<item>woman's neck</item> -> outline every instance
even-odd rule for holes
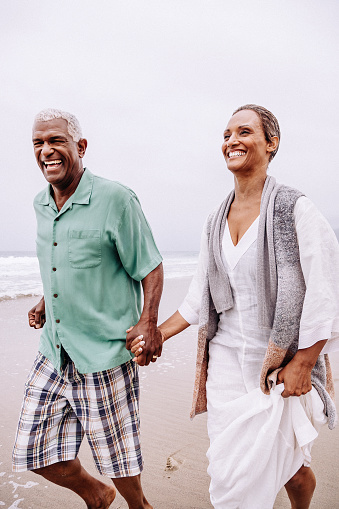
[[[251,202],[260,200],[267,175],[266,172],[258,175],[243,176],[239,175],[234,175],[235,195],[234,201],[239,203],[244,202]]]
[[[228,225],[233,244],[237,245],[239,241],[260,213],[261,197],[266,178],[266,173],[263,174],[246,178],[235,176],[235,196],[228,213]]]

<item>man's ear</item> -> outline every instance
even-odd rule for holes
[[[87,140],[83,138],[78,141],[78,153],[80,158],[83,158],[85,154],[87,147]]]

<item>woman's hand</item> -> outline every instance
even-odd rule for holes
[[[131,351],[134,355],[133,361],[138,363],[138,356],[143,352],[143,348],[145,344],[145,342],[143,339],[143,335],[140,335],[133,340],[131,344]],[[151,360],[154,362],[158,359]]]
[[[327,340],[322,340],[307,348],[299,350],[288,364],[278,373],[277,380],[277,384],[284,383],[284,390],[281,395],[286,398],[292,396],[299,396],[307,393],[312,389],[311,374],[313,368],[321,351],[326,343]]]
[[[132,341],[130,350],[135,356],[132,361],[139,363],[137,364],[142,365],[144,364],[138,361],[138,357],[142,354],[144,350],[145,342],[143,339],[143,335],[139,335]],[[155,362],[157,361],[157,357],[152,357],[152,358],[151,362]],[[162,342],[164,342],[164,336],[162,332],[160,331],[162,339]],[[126,331],[127,333],[131,331],[132,331],[133,327],[132,327]]]
[[[284,390],[281,395],[285,398],[292,396],[299,396],[303,394],[307,394],[311,390],[312,386],[311,381],[311,375],[312,367],[307,365],[303,366],[294,358],[278,373],[277,380],[277,384],[284,383]]]
[[[162,344],[170,338],[186,329],[190,325],[180,314],[178,310],[174,314],[157,328],[158,332],[160,333]],[[134,361],[140,365],[144,365],[144,351],[146,346],[146,342],[144,341],[143,334],[139,334],[135,338],[131,338],[128,342],[127,347],[135,356]],[[134,327],[131,327],[126,331],[128,335],[132,331]],[[151,362],[156,362],[157,357],[152,357]]]

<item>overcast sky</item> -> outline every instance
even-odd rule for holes
[[[161,250],[197,250],[205,216],[220,203],[233,186],[220,149],[224,129],[234,109],[242,104],[257,103],[270,109],[278,118],[282,133],[281,147],[269,171],[281,182],[299,188],[314,201],[335,228],[339,227],[338,193],[339,87],[338,43],[339,39],[339,2],[335,0],[186,0],[151,1],[85,0],[2,0],[0,24],[0,105],[1,109],[0,196],[1,235],[0,250],[35,250],[35,220],[32,204],[35,195],[46,184],[35,162],[31,142],[31,128],[34,115],[43,108],[54,107],[70,111],[78,117],[89,143],[84,163],[94,173],[126,184],[137,193]]]

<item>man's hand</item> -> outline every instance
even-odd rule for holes
[[[162,350],[163,338],[161,333],[157,326],[150,323],[144,323],[140,320],[137,325],[127,330],[126,344],[126,348],[136,355],[135,359],[140,366],[149,365],[150,362],[155,362],[161,356]]]
[[[292,396],[299,396],[307,393],[312,390],[311,376],[311,372],[317,360],[317,359],[327,340],[322,340],[307,348],[299,350],[288,364],[278,373],[277,380],[277,384],[284,383],[284,390],[281,395],[286,398]]]
[[[45,312],[45,304],[44,297],[42,297],[38,304],[33,307],[28,313],[29,326],[38,329],[43,327],[46,321]]]
[[[158,309],[163,287],[163,268],[161,263],[141,281],[144,295],[144,303],[142,313],[138,323],[133,327],[127,330],[126,345],[127,350],[131,350],[133,340],[138,337],[143,336],[140,340],[145,342],[142,353],[138,357],[138,365],[149,365],[150,362],[154,362],[161,356],[162,348],[162,335],[157,326],[158,313]]]

